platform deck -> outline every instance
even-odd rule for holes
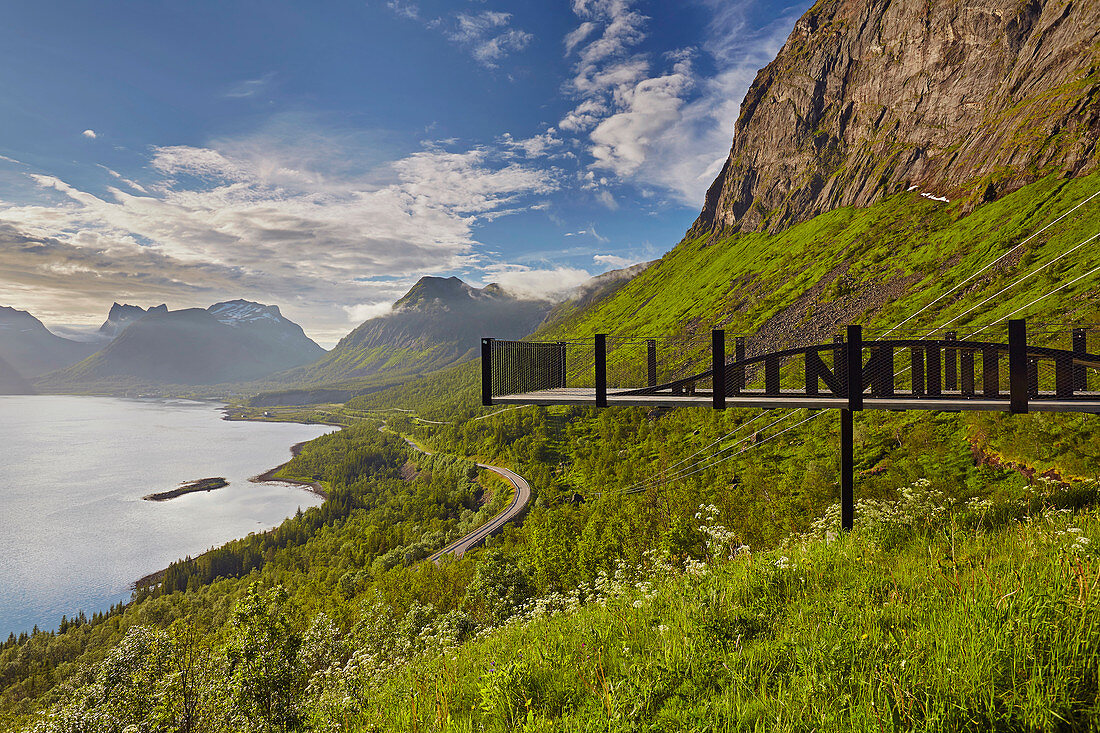
[[[963,397],[959,392],[948,392],[939,396],[916,396],[904,393],[889,397],[875,397],[865,393],[863,400],[863,410],[999,411],[1008,412],[1010,404],[1007,393],[1000,398],[986,398],[979,394],[971,397]],[[784,391],[777,395],[766,395],[761,391],[746,390],[738,394],[726,394],[726,408],[842,409],[848,407],[848,399],[834,395],[808,396],[798,391]],[[595,405],[595,388],[558,388],[533,392],[492,397],[494,404],[541,405]],[[623,395],[624,390],[609,389],[607,393],[608,406],[674,407],[695,406],[712,406],[711,392],[701,390],[693,394],[674,395],[666,393],[649,395]],[[1043,393],[1029,402],[1029,412],[1078,412],[1100,414],[1100,392],[1078,393],[1073,399],[1055,399],[1051,393]]]

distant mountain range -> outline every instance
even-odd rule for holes
[[[554,306],[550,301],[519,299],[495,284],[476,289],[457,278],[422,277],[404,296],[394,303],[391,313],[365,321],[346,336],[317,362],[280,375],[280,382],[311,385],[336,383],[361,379],[382,373],[394,375],[431,371],[473,357],[478,351],[481,337],[490,332],[502,338],[518,338],[534,331]]]
[[[26,312],[0,307],[0,357],[7,365],[0,374],[0,393],[25,393],[31,388],[30,381],[41,391],[62,391],[106,385],[204,385],[249,381],[317,360],[326,351],[306,336],[301,327],[282,316],[278,307],[240,300],[217,303],[204,310],[198,308],[170,311],[163,305],[148,309],[115,303],[99,332],[101,339],[98,343],[75,342],[51,334],[42,323]]]
[[[0,306],[0,356],[11,370],[24,379],[29,379],[53,370],[71,365],[87,357],[97,350],[98,345],[78,342],[57,336],[49,331],[44,324],[28,312]]]
[[[483,335],[507,339],[521,338],[613,293],[651,263],[645,263],[600,275],[576,289],[571,298],[562,303],[517,297],[495,283],[477,289],[457,278],[423,277],[392,306],[391,313],[365,321],[327,352],[306,336],[301,327],[283,317],[278,308],[244,300],[221,302],[204,309],[169,310],[165,304],[150,308],[114,303],[105,322],[96,333],[97,342],[76,342],[56,336],[29,313],[1,307],[0,311],[0,394],[84,390],[128,392],[138,387],[233,385],[235,391],[283,389],[267,398],[267,403],[343,400],[352,395],[475,358]]]

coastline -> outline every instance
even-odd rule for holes
[[[294,479],[279,477],[275,475],[291,461],[282,464],[249,479],[253,483],[280,483],[298,486],[310,491],[326,500],[329,496],[319,481],[309,482]],[[291,446],[292,459],[297,456],[308,441],[302,441]]]
[[[308,482],[275,476],[291,461],[287,461],[258,475],[247,479],[252,483],[280,483],[298,486],[319,496],[324,500],[328,500],[328,494],[319,482]],[[155,585],[159,583],[168,568],[161,568],[136,579],[130,586],[132,592]],[[243,417],[230,417],[228,405],[222,408],[223,419],[233,421],[258,422],[265,422],[265,420],[259,420]],[[292,459],[298,455],[309,439],[293,444],[290,448]],[[297,424],[311,425],[322,424],[342,429],[347,426],[331,423],[309,423],[301,422]]]

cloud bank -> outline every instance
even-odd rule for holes
[[[202,147],[170,146],[154,148],[148,164],[155,178],[137,184],[105,168],[117,184],[107,184],[105,194],[83,190],[51,174],[27,173],[41,199],[32,204],[0,203],[0,276],[16,301],[41,316],[74,323],[74,313],[99,313],[104,304],[120,298],[139,303],[169,302],[171,307],[204,306],[227,294],[281,304],[289,317],[299,320],[324,341],[340,337],[363,310],[398,299],[414,276],[478,266],[481,261],[473,231],[480,223],[534,206],[559,186],[559,174],[552,168],[533,166],[508,153],[479,148],[454,151],[434,146],[358,174],[343,173],[335,161],[310,160],[308,152],[256,140],[242,140]],[[366,303],[348,311],[347,303]],[[68,313],[57,312],[62,302]]]

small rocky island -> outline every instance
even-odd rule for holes
[[[174,489],[162,492],[153,493],[143,497],[144,500],[153,501],[166,501],[190,493],[205,491],[211,491],[228,485],[228,481],[223,477],[214,477],[210,478],[205,478],[185,483]]]

